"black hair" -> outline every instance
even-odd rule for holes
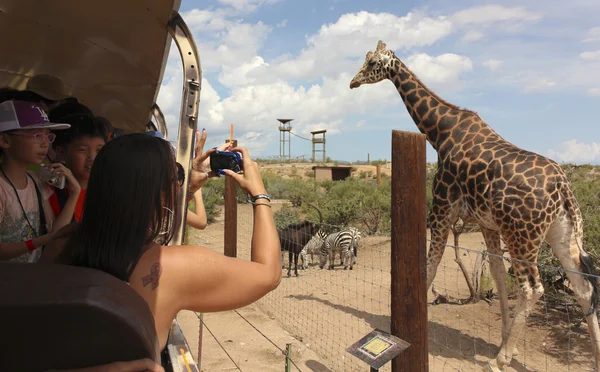
[[[57,102],[57,101],[46,98],[32,91],[26,90],[25,90],[21,92],[23,92],[28,98],[27,101],[32,102],[43,102],[48,105],[51,105]]]
[[[61,123],[67,117],[73,115],[84,115],[93,116],[93,112],[85,105],[81,103],[73,101],[67,101],[69,102],[62,103],[50,109],[48,113],[48,117],[51,122],[57,123]]]
[[[70,124],[72,126],[65,130],[58,130],[52,132],[57,136],[53,144],[53,148],[60,147],[65,148],[78,138],[85,137],[96,137],[103,138],[106,143],[108,140],[108,130],[106,127],[105,119],[103,120],[95,116],[83,115],[70,115],[61,119],[60,123]]]
[[[5,101],[12,100],[17,100],[29,102],[34,103],[38,103],[42,101],[47,103],[51,103],[55,101],[49,101],[38,95],[30,91],[25,91],[12,88],[7,86],[7,87],[0,88],[0,103]]]
[[[174,153],[170,144],[162,139],[138,133],[121,136],[107,143],[99,152],[92,167],[84,205],[84,213],[79,228],[66,246],[71,253],[71,264],[102,270],[124,281],[128,280],[140,257],[154,240],[165,245],[172,239],[174,222],[180,214],[176,204],[177,172]]]

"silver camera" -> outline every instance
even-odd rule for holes
[[[45,166],[41,166],[39,177],[41,181],[45,182],[54,187],[59,189],[63,189],[66,183],[66,179],[64,175],[58,175],[52,176],[52,169]]]

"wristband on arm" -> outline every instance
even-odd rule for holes
[[[28,239],[30,240],[25,241],[25,244],[29,252],[30,251],[34,251],[36,248],[34,244],[33,243],[32,239]]]
[[[263,204],[265,203],[256,203],[256,201],[260,199],[264,199],[268,201],[269,203],[271,200],[271,199],[268,195],[264,194],[259,194],[250,198],[250,203],[254,205]]]

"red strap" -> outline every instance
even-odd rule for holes
[[[31,239],[26,241],[25,242],[26,246],[28,250],[28,251],[32,251],[36,249],[36,247],[34,245],[32,240]]]
[[[60,213],[61,210],[57,195],[56,194],[54,191],[50,196],[49,201],[55,217],[57,217]]]

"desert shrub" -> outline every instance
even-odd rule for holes
[[[288,190],[287,180],[279,176],[276,172],[271,170],[268,170],[261,173],[264,184],[268,194],[274,199],[285,199],[287,194]]]
[[[382,179],[382,184],[378,187],[372,184],[363,189],[363,198],[360,204],[359,215],[358,220],[364,225],[367,232],[371,234],[379,232],[391,232],[391,184],[390,179],[386,180]]]
[[[276,212],[273,215],[276,226],[278,229],[282,229],[286,227],[291,224],[299,223],[301,221],[299,212],[296,208],[286,205]]]
[[[224,180],[221,176],[221,178],[212,178],[208,180],[202,189],[202,194],[208,223],[212,223],[219,214],[220,212],[218,206],[224,204]],[[189,203],[193,210],[195,210],[195,204],[193,200]]]

